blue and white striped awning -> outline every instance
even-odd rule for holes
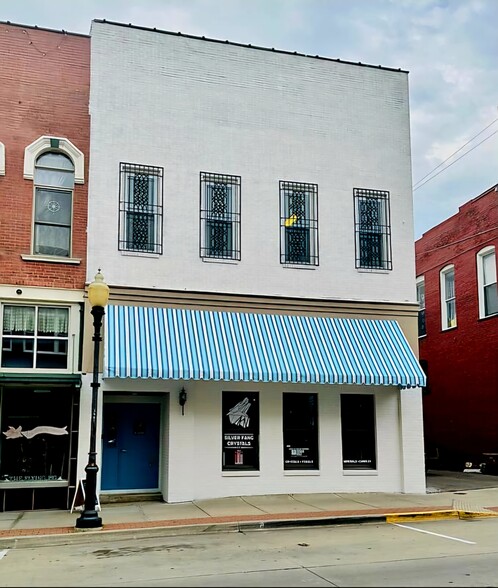
[[[320,316],[262,314],[182,309],[109,305],[106,309],[105,330],[104,378],[138,378],[335,384],[393,385],[403,387],[425,386],[425,375],[397,322],[390,320],[332,318]]]

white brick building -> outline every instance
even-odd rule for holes
[[[407,72],[98,21],[91,23],[91,156],[89,181],[88,282],[100,266],[111,289],[104,340],[105,349],[99,415],[103,443],[99,456],[102,493],[160,492],[167,502],[236,495],[328,491],[425,492],[420,384],[425,380],[416,360],[417,336]],[[88,431],[88,411],[82,411],[81,430]],[[179,406],[180,389],[187,391],[186,405]],[[79,463],[82,471],[86,460],[83,440]],[[90,395],[90,374],[82,384]],[[92,341],[86,343],[88,369]],[[337,328],[334,347],[331,332]]]

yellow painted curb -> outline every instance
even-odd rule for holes
[[[440,520],[445,519],[458,518],[458,511],[454,510],[443,510],[439,511],[427,511],[423,512],[401,513],[390,514],[386,515],[386,521],[389,523],[393,523],[405,521],[418,521],[426,519],[438,519]]]
[[[485,518],[494,517],[498,516],[498,513],[493,511],[480,511],[476,512],[472,511],[458,510],[459,518],[463,519],[474,518]]]
[[[494,517],[498,516],[498,513],[493,511],[471,511],[455,509],[451,510],[431,511],[420,512],[387,514],[386,516],[386,522],[391,523],[411,521],[419,521],[428,519],[435,520],[439,520],[452,519],[456,518],[460,519],[483,518]]]

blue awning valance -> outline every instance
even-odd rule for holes
[[[106,310],[105,331],[104,378],[136,378],[279,382],[331,384],[393,385],[403,387],[425,386],[425,375],[397,322],[392,320],[330,318],[319,316],[264,314],[167,308],[109,305]]]

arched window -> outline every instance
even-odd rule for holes
[[[46,152],[36,158],[34,173],[35,194],[33,244],[33,254],[63,257],[71,257],[72,206],[74,182],[75,180],[74,165],[70,158],[59,152]]]

